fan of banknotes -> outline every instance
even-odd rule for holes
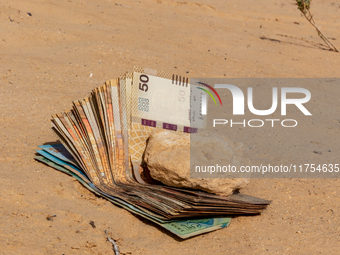
[[[147,169],[142,167],[143,155],[146,145],[146,141],[153,129],[167,129],[173,132],[199,132],[205,121],[194,122],[190,117],[190,107],[195,103],[199,104],[200,100],[192,100],[189,96],[202,90],[193,90],[193,86],[201,85],[190,85],[188,78],[176,75],[172,75],[145,68],[135,67],[133,72],[125,73],[119,78],[109,81],[93,90],[89,97],[74,102],[71,110],[51,116],[52,128],[58,137],[58,142],[49,143],[39,146],[38,154],[35,159],[44,163],[75,178],[88,189],[133,213],[148,219],[182,238],[186,238],[228,226],[232,215],[259,214],[268,205],[270,201],[237,193],[224,197],[200,191],[170,187],[154,182],[147,173]]]

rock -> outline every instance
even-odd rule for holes
[[[94,228],[96,228],[94,221],[90,221],[89,224]]]
[[[169,186],[184,188],[197,189],[223,196],[227,196],[231,194],[236,190],[243,188],[248,184],[249,179],[241,178],[234,178],[229,174],[222,173],[224,178],[190,178],[190,155],[191,161],[198,165],[216,164],[223,165],[234,165],[238,167],[246,161],[243,158],[243,144],[236,144],[223,137],[210,132],[205,132],[199,133],[199,139],[192,139],[191,144],[191,155],[190,152],[190,135],[185,133],[181,134],[163,130],[156,130],[150,135],[144,156],[144,160],[148,167],[151,177]]]

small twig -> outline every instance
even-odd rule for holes
[[[328,47],[332,49],[332,47],[334,51],[339,52],[339,51],[336,47],[323,33],[320,29],[315,23],[312,15],[309,10],[307,10],[309,17],[304,13],[303,14],[305,17],[316,30],[317,30],[318,34],[323,41],[327,44]]]
[[[115,253],[115,255],[119,255],[119,251],[118,246],[113,239],[109,237],[106,230],[105,229],[105,233],[107,237],[107,240],[113,245],[113,249]]]
[[[328,39],[326,35],[324,35],[318,26],[317,26],[309,9],[310,9],[311,0],[296,0],[298,7],[298,8],[307,20],[317,31],[319,36],[326,44],[332,51],[339,52],[339,51],[333,43]]]

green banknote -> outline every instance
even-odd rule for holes
[[[230,223],[231,222],[231,218],[210,218],[206,219],[195,219],[183,220],[174,222],[170,222],[162,224],[161,225],[161,226],[180,237],[184,239],[187,238],[204,233],[206,233],[215,230],[227,227]]]

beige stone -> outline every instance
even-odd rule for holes
[[[180,134],[164,130],[157,130],[151,134],[145,151],[144,160],[148,167],[151,177],[169,186],[202,190],[208,192],[224,196],[230,195],[234,191],[245,187],[248,183],[250,179],[240,178],[232,178],[233,176],[229,174],[219,175],[227,178],[190,178],[190,134]],[[191,161],[198,165],[202,165],[213,162],[214,164],[225,165],[235,165],[238,167],[245,161],[243,158],[243,145],[239,143],[235,144],[227,139],[210,132],[204,132],[199,134],[201,138],[191,141]]]

